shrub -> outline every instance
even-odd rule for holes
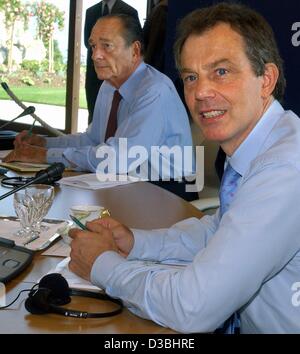
[[[21,82],[29,86],[34,86],[35,84],[35,82],[29,77],[23,77],[21,80]]]
[[[1,75],[0,78],[1,83],[4,83],[9,84],[9,81],[7,77]]]
[[[25,70],[27,70],[35,74],[36,74],[42,70],[41,66],[39,61],[35,60],[23,60],[21,67]]]
[[[2,64],[0,64],[0,72],[2,73],[6,73],[7,72],[7,68],[6,65]]]
[[[43,83],[50,84],[51,84],[52,81],[51,78],[46,77],[43,81]]]

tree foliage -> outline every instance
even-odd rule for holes
[[[29,15],[30,17],[30,12],[28,4],[24,4],[19,0],[0,0],[0,10],[4,12],[5,16],[5,24],[7,29],[8,29],[13,26],[16,21],[18,20],[22,20],[24,24],[24,28],[26,29],[28,25]]]
[[[24,29],[27,29],[30,16],[35,17],[37,25],[37,37],[42,40],[48,52],[48,63],[49,61],[48,72],[54,72],[54,57],[55,51],[53,34],[54,36],[55,25],[61,31],[64,27],[64,12],[53,4],[44,0],[36,1],[32,4],[27,3],[25,4],[20,1],[22,0],[0,0],[0,11],[4,13],[5,19],[5,25],[9,35],[9,39],[7,44],[8,48],[8,69],[11,70],[12,64],[12,53],[14,40],[15,22],[18,20],[22,21],[24,25]]]
[[[20,0],[0,0],[0,9],[4,12],[5,16],[5,25],[9,35],[7,43],[8,51],[8,70],[11,71],[13,62],[13,47],[15,32],[15,25],[16,21],[20,20],[24,25],[24,29],[27,29],[28,25],[28,22],[30,14],[29,8],[27,4],[23,4]]]
[[[38,35],[44,43],[48,51],[48,63],[49,61],[48,72],[50,73],[54,72],[54,48],[53,35],[56,23],[60,31],[64,28],[64,12],[59,10],[54,4],[46,2],[42,0],[42,1],[33,5],[33,13],[37,20],[37,29]]]
[[[33,15],[37,18],[37,29],[38,35],[43,41],[47,45],[49,45],[49,41],[53,38],[53,33],[55,28],[55,24],[57,24],[59,30],[62,30],[64,27],[64,12],[59,10],[54,4],[42,1],[35,3],[32,7],[33,11]]]

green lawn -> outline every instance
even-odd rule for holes
[[[65,88],[44,88],[38,87],[31,86],[27,87],[10,87],[13,93],[22,101],[27,102],[48,104],[52,105],[65,106],[66,90]],[[80,100],[79,104],[80,108],[87,108],[85,96],[85,90],[80,88]],[[6,92],[0,87],[0,99],[10,99]]]

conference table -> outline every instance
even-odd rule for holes
[[[148,229],[168,227],[177,222],[189,217],[201,217],[202,213],[189,203],[164,189],[147,182],[138,182],[106,189],[92,190],[81,189],[63,185],[55,187],[55,198],[52,206],[47,216],[48,218],[69,219],[70,207],[76,205],[100,205],[108,208],[112,216],[116,219],[130,227]],[[113,317],[83,319],[67,317],[55,314],[34,315],[29,313],[23,305],[29,293],[23,293],[17,301],[8,309],[0,310],[0,333],[66,333],[129,334],[136,333],[161,334],[176,333],[171,330],[158,325],[151,321],[136,316],[126,309],[120,314]],[[41,252],[37,252],[31,265],[18,276],[6,284],[6,303],[11,302],[22,289],[29,289],[44,275],[56,266],[62,259],[61,257],[45,256]],[[73,309],[91,312],[111,311],[116,305],[103,301],[80,297],[74,297],[68,307]],[[13,197],[11,196],[0,202],[0,215],[11,216],[15,215],[13,205]],[[8,192],[6,188],[0,187],[0,195]]]

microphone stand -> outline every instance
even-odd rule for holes
[[[37,121],[45,128],[49,131],[56,136],[65,136],[65,134],[54,128],[53,128],[36,115],[37,114],[32,113],[31,116]],[[2,87],[6,92],[14,101],[17,104],[22,108],[25,109],[27,108],[15,95],[10,89],[8,85],[4,82],[2,82],[1,85]]]
[[[26,108],[23,112],[13,119],[7,122],[0,126],[0,129],[2,129],[13,122],[20,118],[30,114],[34,113],[35,109],[33,106],[30,106]]]
[[[30,185],[34,183],[36,183],[35,178],[34,178],[25,184],[18,187],[17,187],[1,196],[0,195],[0,200],[1,200],[22,189],[25,188]]]
[[[28,186],[32,184],[38,183],[42,183],[46,181],[52,183],[61,179],[63,171],[65,167],[62,163],[55,163],[49,167],[45,170],[43,170],[37,173],[35,177],[34,177],[29,181],[23,185],[17,187],[1,196],[0,195],[0,200],[1,200]]]

